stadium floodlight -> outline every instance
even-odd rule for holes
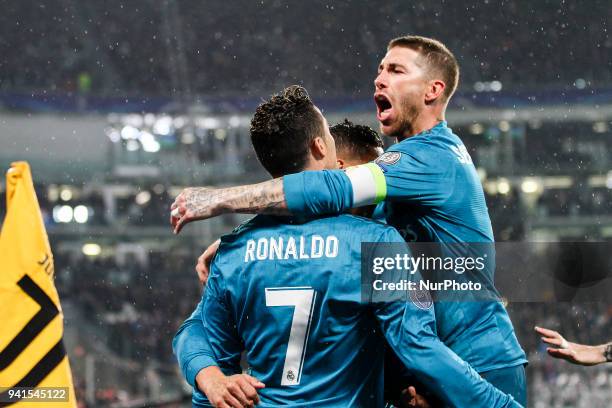
[[[173,125],[175,129],[180,129],[184,127],[187,123],[187,120],[185,116],[178,116],[174,118],[173,119]]]
[[[162,136],[166,136],[171,133],[173,120],[170,116],[165,115],[158,118],[155,122],[153,126],[153,132],[158,135]]]
[[[219,128],[220,129],[216,129],[214,133],[214,137],[218,140],[223,141],[225,140],[227,136],[227,132],[225,129]]]
[[[159,142],[155,139],[154,135],[144,130],[140,132],[139,137],[140,142],[144,151],[152,153],[158,152],[160,150],[160,146]]]
[[[140,146],[138,142],[135,140],[128,140],[126,144],[126,149],[129,151],[135,151],[139,150]]]
[[[62,201],[69,201],[72,199],[73,195],[71,190],[67,188],[63,188],[60,192],[60,195],[59,195]]]
[[[195,122],[197,127],[199,127],[205,129],[216,129],[221,126],[220,125],[220,121],[218,119],[210,117],[199,117],[201,118],[197,118]]]
[[[511,128],[510,124],[509,122],[504,120],[505,121],[500,121],[498,125],[499,129],[503,132],[508,132]]]
[[[121,138],[125,140],[133,140],[138,138],[140,131],[135,127],[128,125],[127,125],[122,128],[120,135],[121,133]]]
[[[121,136],[119,132],[116,128],[112,127],[108,126],[110,127],[105,128],[105,132],[111,141],[111,142],[116,143],[120,141],[121,137]]]
[[[540,184],[536,179],[532,178],[525,178],[522,183],[521,185],[521,189],[524,193],[528,194],[532,194],[535,193],[541,189],[541,185]]]
[[[145,190],[140,192],[135,196],[135,202],[139,205],[144,205],[150,201],[151,197],[151,195],[149,191]]]
[[[132,126],[136,128],[142,128],[144,121],[144,119],[142,115],[138,114],[128,114],[123,117],[123,122],[124,124]]]
[[[165,190],[165,186],[162,184],[155,184],[152,188],[153,192],[158,195],[163,194]]]
[[[73,208],[67,205],[63,205],[61,206],[55,206],[53,209],[53,218],[55,222],[60,223],[69,223],[73,218]]]
[[[153,127],[154,124],[156,119],[154,114],[150,113],[146,113],[144,116],[144,125],[147,127]]]
[[[574,81],[574,86],[578,89],[583,89],[586,87],[587,83],[583,78],[579,78]]]
[[[504,195],[509,193],[510,189],[510,184],[508,180],[504,178],[500,178],[498,181],[497,185],[497,189],[498,193]]]
[[[502,90],[503,86],[501,82],[497,80],[495,80],[490,83],[490,89],[495,92],[498,92]]]
[[[82,253],[87,256],[96,256],[100,255],[101,251],[101,246],[95,243],[87,243],[82,246]]]
[[[475,123],[470,126],[470,132],[475,135],[479,135],[483,133],[484,131],[484,126],[480,123]]]
[[[59,197],[59,189],[57,185],[53,184],[50,184],[47,190],[47,197],[50,202],[54,202],[58,201]]]
[[[83,224],[87,222],[89,217],[89,212],[86,206],[82,205],[79,205],[74,208],[73,212],[73,216],[74,220],[78,223]]]
[[[181,142],[184,144],[193,144],[196,140],[195,136],[192,131],[186,131],[181,134]]]
[[[481,92],[485,91],[485,83],[479,81],[474,84],[474,90],[477,92]]]
[[[609,130],[608,123],[604,121],[593,122],[593,131],[597,133],[605,133]]]
[[[241,122],[239,117],[237,116],[231,116],[229,119],[229,125],[232,127],[239,127]]]

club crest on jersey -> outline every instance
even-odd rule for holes
[[[295,375],[293,371],[294,370],[289,370],[287,373],[286,378],[287,376],[287,380],[292,381],[296,380],[295,379]]]
[[[387,152],[378,157],[375,161],[375,163],[379,164],[392,165],[396,163],[400,160],[401,156],[401,152]]]
[[[431,309],[433,302],[430,293],[426,290],[410,290],[409,293],[410,300],[419,308],[423,310]]]

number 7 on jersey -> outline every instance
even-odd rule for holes
[[[266,307],[283,307],[294,306],[293,316],[281,382],[281,386],[299,385],[305,354],[305,346],[307,342],[312,317],[313,307],[315,303],[316,293],[312,287],[281,287],[277,288],[265,288]]]

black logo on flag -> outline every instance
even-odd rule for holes
[[[40,305],[40,309],[29,321],[23,328],[0,353],[0,371],[4,370],[13,362],[59,313],[58,309],[54,303],[42,289],[26,274],[17,283],[22,290],[36,302]],[[60,339],[47,353],[25,376],[11,387],[25,387],[32,388],[36,386],[54,369],[59,365],[66,354],[62,339]],[[0,407],[9,406],[11,403],[0,403]],[[8,398],[0,398],[0,401],[6,401]],[[9,391],[5,391],[0,396],[7,397],[3,395]]]

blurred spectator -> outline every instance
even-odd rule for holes
[[[459,2],[391,2],[372,6],[366,2],[335,1],[293,2],[234,2],[195,3],[181,0],[154,4],[144,0],[96,2],[90,0],[70,3],[53,0],[44,2],[12,2],[6,5],[0,18],[0,90],[86,91],[110,94],[173,94],[180,92],[262,95],[280,89],[290,83],[301,83],[314,91],[330,95],[370,95],[377,64],[390,38],[410,33],[439,38],[455,52],[462,68],[462,86],[469,90],[476,81],[500,80],[505,88],[559,85],[566,87],[587,87],[612,81],[611,59],[612,41],[605,27],[612,18],[612,9],[606,0],[593,0],[586,5],[579,2],[539,1],[480,2],[469,5]]]

